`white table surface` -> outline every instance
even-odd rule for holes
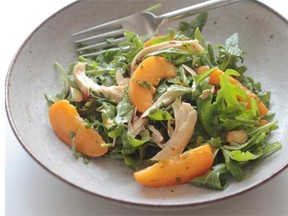
[[[4,155],[1,157],[1,172],[5,169],[5,183],[2,172],[1,175],[1,193],[5,201],[1,203],[0,210],[4,215],[4,206],[6,211],[6,215],[168,215],[281,215],[288,215],[288,191],[287,187],[288,177],[288,171],[287,169],[265,184],[241,195],[227,201],[204,208],[181,211],[155,211],[144,209],[138,209],[120,205],[97,197],[79,190],[67,184],[50,174],[39,165],[26,153],[13,134],[5,114],[4,103],[4,83],[6,72],[13,57],[20,45],[35,28],[50,15],[71,2],[73,0],[42,0],[38,1],[26,0],[11,0],[7,1],[1,1],[0,6],[1,10],[0,14],[1,30],[0,36],[1,42],[0,58],[1,66],[1,95],[0,117],[2,126],[0,151]],[[262,1],[274,8],[288,19],[288,12],[285,0],[264,0]]]

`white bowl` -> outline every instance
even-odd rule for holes
[[[53,64],[56,60],[66,67],[77,58],[71,37],[73,33],[91,26],[145,9],[157,3],[162,2],[162,8],[156,11],[160,14],[189,5],[191,1],[180,0],[176,1],[155,0],[157,1],[78,1],[66,7],[50,17],[35,30],[27,39],[21,47],[13,60],[7,76],[6,85],[6,110],[12,128],[19,141],[29,154],[46,169],[66,182],[86,191],[104,198],[129,205],[163,208],[172,207],[196,207],[216,202],[239,194],[255,187],[266,181],[287,167],[288,161],[288,145],[284,145],[288,138],[287,131],[288,93],[288,75],[286,66],[288,53],[288,28],[287,21],[270,9],[255,1],[245,1],[232,5],[210,11],[208,23],[204,28],[203,33],[206,39],[214,44],[224,43],[225,39],[235,32],[239,33],[241,47],[248,52],[245,62],[249,69],[247,73],[262,83],[262,87],[272,92],[272,109],[279,121],[279,128],[270,139],[283,142],[283,148],[274,154],[262,160],[250,168],[245,169],[245,179],[240,182],[231,182],[228,188],[222,191],[212,190],[187,184],[179,186],[160,188],[146,188],[137,183],[133,178],[132,171],[119,161],[104,159],[97,159],[86,165],[80,160],[75,160],[71,154],[71,150],[56,137],[51,128],[48,121],[48,106],[44,97],[44,93],[57,93],[61,88],[60,75],[55,69]]]

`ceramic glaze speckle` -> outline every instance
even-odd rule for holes
[[[272,91],[272,112],[276,112],[276,116],[279,120],[279,130],[275,132],[271,139],[278,140],[284,144],[282,150],[261,161],[254,166],[246,169],[245,179],[241,182],[231,182],[230,186],[224,191],[211,190],[186,184],[179,186],[160,188],[146,188],[138,184],[133,178],[132,171],[125,167],[121,161],[98,159],[86,165],[80,160],[75,160],[71,154],[71,150],[56,137],[49,124],[48,117],[48,107],[44,97],[44,93],[57,93],[61,88],[60,74],[56,71],[53,64],[56,60],[66,67],[77,57],[73,45],[71,35],[75,32],[97,24],[142,10],[157,3],[162,2],[162,7],[156,12],[160,14],[189,5],[192,1],[166,1],[113,1],[114,8],[109,6],[112,1],[79,1],[67,7],[50,17],[32,33],[22,46],[12,62],[7,78],[6,87],[6,105],[8,117],[14,132],[20,142],[30,155],[45,168],[55,175],[73,185],[93,194],[122,203],[144,207],[198,207],[231,197],[255,187],[287,167],[288,161],[287,128],[287,120],[288,104],[282,101],[288,101],[287,86],[288,74],[284,73],[288,54],[288,26],[286,21],[269,9],[253,1],[245,1],[209,12],[209,20],[203,31],[204,37],[213,44],[223,43],[225,39],[235,32],[239,33],[241,48],[248,53],[244,63],[249,67],[247,73],[262,83],[263,88]],[[171,23],[172,28],[177,24]],[[167,32],[163,28],[161,32]]]

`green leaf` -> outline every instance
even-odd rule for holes
[[[207,51],[208,49],[207,57],[209,60],[208,62],[210,66],[211,68],[213,64],[214,66],[217,65],[216,59],[213,48],[211,44],[207,44]]]
[[[196,85],[198,86],[202,84],[201,83],[206,79],[209,78],[210,74],[216,70],[217,68],[218,67],[214,67],[210,69],[201,74],[194,77]]]
[[[267,134],[272,131],[278,129],[278,120],[273,120],[275,121],[270,122],[259,127],[256,127],[250,130],[248,134],[249,136],[253,136],[259,134],[257,133],[262,132],[266,134]]]
[[[136,154],[132,154],[128,155],[124,155],[124,161],[126,165],[127,166],[132,169],[135,170],[136,170],[141,162],[141,161],[138,155]]]
[[[240,97],[244,99],[247,99],[247,95],[244,91],[243,89],[242,89],[237,85],[231,83],[229,79],[230,76],[239,76],[239,74],[237,71],[230,69],[229,69],[225,71],[224,75],[220,77],[220,84],[221,88],[220,89],[218,92],[217,98],[222,97],[224,98],[227,104],[227,107],[234,107],[235,105],[238,106],[239,104],[238,97]]]
[[[188,37],[192,37],[196,29],[199,28],[201,30],[202,30],[207,21],[208,15],[207,11],[202,13],[200,13],[191,23],[185,22],[180,22],[178,26],[178,28],[181,33],[182,34]]]
[[[202,186],[214,189],[224,190],[228,186],[229,182],[229,171],[228,171],[226,166],[225,163],[221,163],[212,167],[212,169],[202,176],[200,177],[194,178],[191,182],[191,183]]]
[[[239,181],[243,180],[244,174],[242,170],[239,165],[235,161],[231,160],[230,155],[230,151],[226,150],[223,148],[221,148],[223,156],[224,156],[225,162],[227,169],[232,175],[234,177]]]
[[[220,134],[222,127],[217,117],[219,114],[219,110],[221,110],[221,107],[217,108],[217,107],[223,105],[219,103],[218,104],[214,103],[212,106],[212,101],[213,97],[211,94],[204,100],[200,98],[197,99],[197,108],[199,119],[204,129],[210,136],[214,137],[218,137]]]
[[[82,158],[84,164],[88,164],[90,161],[90,159],[85,155],[81,153],[76,150],[75,145],[74,139],[72,139],[72,143],[71,148],[72,154],[74,157],[74,158],[78,160],[80,158]]]
[[[261,148],[257,148],[255,152],[253,153],[249,151],[243,152],[240,150],[231,151],[230,154],[231,159],[232,159],[239,162],[246,162],[252,160],[254,160],[260,157],[263,153],[263,152]]]
[[[103,104],[104,103],[106,103],[100,99],[99,100],[97,99],[93,99],[95,100],[91,100],[86,102],[82,106],[77,108],[77,110],[81,117],[82,116],[86,117],[88,116],[90,117],[92,115],[96,115],[98,113],[99,115],[99,112],[97,112],[97,108]]]
[[[55,62],[55,66],[58,71],[60,71],[63,77],[62,79],[64,79],[64,81],[72,87],[73,87],[79,90],[79,88],[77,84],[69,77],[68,73],[59,62]]]
[[[122,137],[123,145],[122,151],[123,155],[131,154],[131,153],[135,152],[135,150],[141,146],[146,143],[150,140],[149,130],[145,130],[143,134],[142,134],[140,138],[136,138],[127,134],[123,134],[123,139]]]
[[[270,104],[271,92],[267,91],[263,91],[261,85],[261,83],[257,82],[255,82],[253,78],[249,77],[246,77],[242,76],[240,82],[241,80],[241,83],[249,89],[249,90],[257,95],[261,101],[262,102],[268,107],[270,106]]]
[[[56,102],[60,100],[61,100],[65,99],[66,93],[65,89],[64,88],[62,92],[55,95],[50,94],[46,94],[44,95],[46,100],[47,101],[49,106],[50,106]]]
[[[219,69],[222,69],[220,70],[224,71],[227,69],[234,69],[236,70],[238,68],[236,64],[237,64],[239,60],[240,60],[242,63],[244,58],[245,52],[239,48],[238,41],[238,35],[239,34],[235,33],[229,37],[226,41],[225,46],[219,46],[219,52],[218,63],[220,64]]]
[[[198,40],[199,43],[206,51],[207,47],[204,37],[202,35],[201,30],[197,27],[194,33],[194,38]]]
[[[115,118],[115,122],[118,124],[123,124],[129,122],[131,120],[133,113],[134,106],[132,105],[131,104],[128,95],[125,94],[123,98],[116,107],[116,110],[117,114]]]
[[[271,143],[267,143],[262,150],[263,151],[261,157],[261,158],[264,157],[268,156],[281,149],[282,148],[282,144],[281,143],[277,141],[278,142]]]
[[[118,124],[120,125],[117,125],[114,129],[109,131],[108,134],[108,135],[110,138],[114,138],[114,139],[121,136],[123,133],[126,133],[125,128],[126,127],[122,124]]]
[[[272,131],[277,129],[278,127],[277,122],[278,124],[278,121],[274,121],[264,125],[250,130],[248,133],[249,140],[245,143],[239,146],[238,149],[242,149],[242,151],[252,151],[264,145],[266,140],[271,132]],[[224,147],[227,149],[230,149],[226,147]],[[234,147],[234,150],[236,148],[238,147]],[[230,147],[231,150],[233,147]]]
[[[204,51],[202,51],[191,49],[193,48],[185,50],[177,48],[166,48],[168,49],[159,50],[152,52],[148,53],[150,54],[145,55],[145,57],[154,56],[160,56],[164,58],[166,60],[172,63],[177,66],[185,63],[191,61],[193,56],[195,55],[199,56],[203,55],[203,56],[208,52]]]
[[[96,109],[99,112],[101,112],[101,114],[103,125],[106,129],[108,129],[116,125],[115,124],[113,121],[113,120],[115,116],[115,112],[116,112],[115,106],[109,103],[104,103],[104,104]]]
[[[128,62],[131,62],[138,52],[144,48],[144,44],[143,39],[142,37],[133,32],[125,31],[124,34],[127,39],[127,40],[119,45],[120,48],[122,52],[121,55],[124,55]]]
[[[170,114],[170,113],[164,110],[158,109],[153,109],[149,111],[148,117],[152,120],[159,121],[168,120],[172,120],[173,118]]]

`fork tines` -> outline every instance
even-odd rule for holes
[[[121,19],[119,20],[112,21],[104,24],[98,25],[88,29],[73,34],[74,39],[78,37],[76,36],[81,36],[81,39],[75,40],[75,42],[77,49],[76,49],[79,54],[85,57],[90,57],[98,55],[101,53],[101,49],[107,49],[107,48],[115,46],[125,40],[124,31],[121,24]],[[83,39],[83,35],[85,36]]]

